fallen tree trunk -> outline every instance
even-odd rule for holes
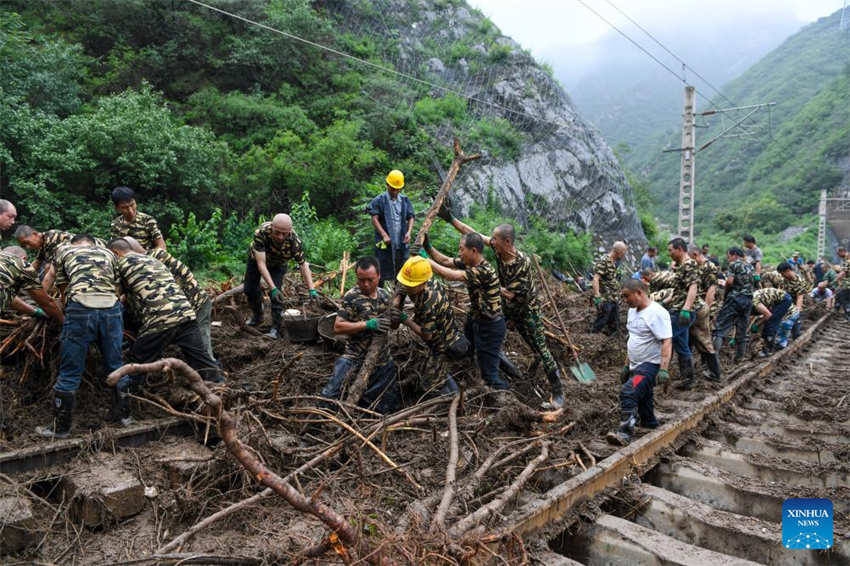
[[[369,379],[371,375],[376,368],[378,359],[380,354],[387,346],[387,334],[376,335],[372,338],[363,362],[356,376],[349,386],[346,398],[346,402],[352,404],[357,404],[364,391],[367,389]]]
[[[341,515],[323,503],[305,497],[262,463],[253,451],[248,448],[237,436],[236,420],[224,407],[221,398],[210,390],[197,372],[180,359],[168,358],[145,364],[127,364],[108,375],[107,384],[114,387],[123,375],[165,371],[171,369],[181,374],[187,379],[192,390],[196,392],[217,417],[218,431],[228,450],[252,476],[284,498],[291,506],[300,511],[314,516],[335,532],[347,547],[356,547],[360,542],[357,529]],[[369,562],[373,564],[384,564],[381,556],[373,554],[367,550],[361,554],[370,558]]]

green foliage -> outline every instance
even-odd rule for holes
[[[417,101],[414,107],[414,115],[419,122],[425,124],[438,124],[447,121],[458,125],[466,116],[466,100],[452,93],[450,93],[440,98],[425,97]]]
[[[19,14],[0,11],[0,84],[7,96],[19,98],[35,109],[64,116],[79,109],[83,95],[80,83],[85,75],[85,66],[89,61],[79,45],[71,45],[61,40],[48,37],[35,37],[26,30]]]
[[[512,125],[509,121],[502,118],[481,118],[474,123],[468,137],[472,144],[480,146],[498,160],[514,160],[520,155],[524,138],[523,134]]]
[[[493,43],[490,47],[487,54],[488,60],[492,63],[503,63],[507,61],[514,50],[508,45]]]
[[[337,267],[344,251],[355,252],[358,243],[355,238],[347,229],[332,218],[319,219],[316,208],[312,206],[309,192],[305,191],[301,196],[301,199],[292,206],[291,215],[295,227],[304,244],[305,251],[308,261],[330,268]]]

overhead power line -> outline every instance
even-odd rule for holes
[[[575,0],[595,15],[601,20],[631,43],[658,64],[669,72],[684,84],[687,83],[686,78],[675,71],[659,59],[640,44],[589,5],[583,0]],[[710,98],[697,89],[695,89],[698,94],[707,100],[710,100]]]
[[[551,125],[557,128],[563,127],[564,124],[543,119],[537,116],[496,103],[465,94],[459,90],[444,86],[386,66],[366,60],[337,49],[293,34],[211,5],[198,0],[185,0],[185,1],[254,26],[264,29],[296,41],[330,53],[384,73],[391,74],[431,88],[437,89],[445,93],[451,93],[469,101],[488,106],[519,116],[524,116],[537,122]]]
[[[680,63],[684,68],[688,69],[698,78],[721,97],[734,106],[735,104],[731,99],[724,94],[710,82],[701,75],[692,67],[668,48],[651,33],[632,18],[610,0],[605,1],[627,19],[631,23],[644,33],[666,52]]]

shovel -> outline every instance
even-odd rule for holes
[[[562,331],[570,346],[576,363],[570,367],[570,371],[579,382],[584,383],[589,383],[595,381],[596,375],[590,366],[585,362],[581,362],[579,358],[578,348],[574,345],[566,328],[560,312],[557,307],[553,296],[546,281],[544,274],[537,259],[536,255],[532,254],[533,259],[540,279],[544,287],[548,299],[556,313]]]

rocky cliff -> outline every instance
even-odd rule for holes
[[[375,32],[398,43],[398,68],[421,69],[430,81],[471,98],[470,106],[482,115],[505,118],[523,135],[519,151],[508,158],[485,153],[485,159],[467,166],[458,181],[454,206],[463,214],[473,202],[485,202],[490,195],[522,224],[535,214],[545,219],[553,229],[569,229],[591,233],[600,246],[621,238],[636,246],[643,246],[646,241],[633,201],[631,190],[612,151],[598,130],[579,116],[566,93],[553,77],[551,71],[538,63],[512,39],[504,36],[480,13],[463,2],[444,0],[381,0],[372,3],[380,14],[375,20]],[[436,89],[431,94],[440,96],[449,92]],[[447,141],[451,130],[445,129]]]

